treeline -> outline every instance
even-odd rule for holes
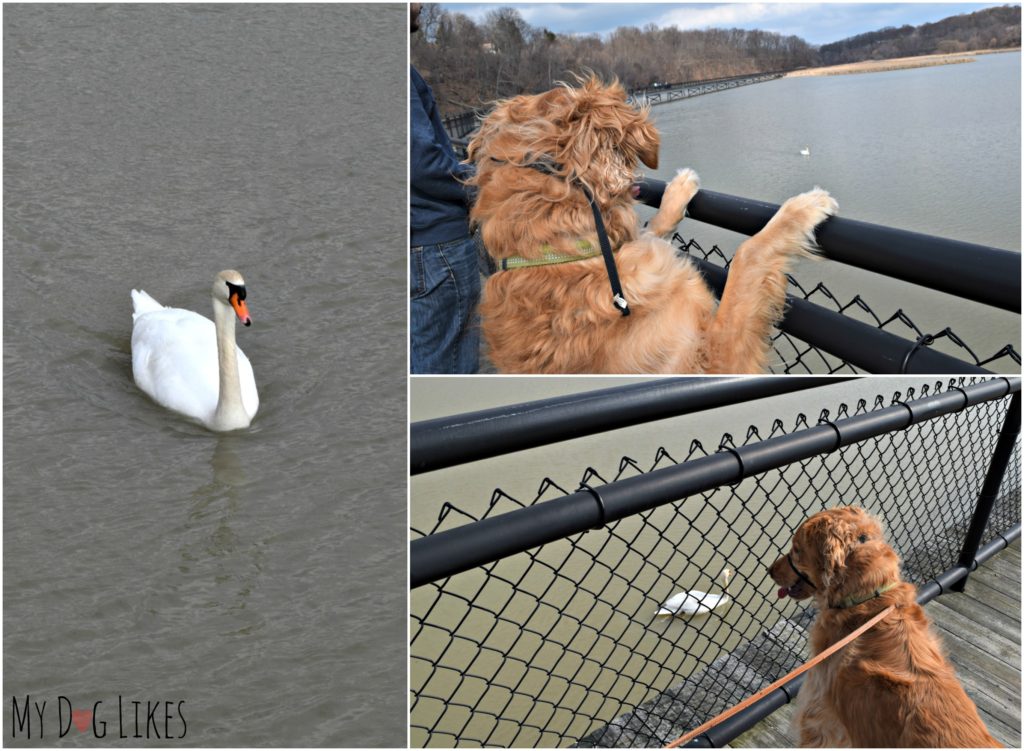
[[[873,59],[885,59],[939,53],[952,53],[973,50],[1019,47],[1021,43],[1021,7],[1002,6],[947,18],[940,21],[919,26],[888,27],[877,31],[859,35],[820,47],[822,65],[840,64]]]
[[[421,32],[412,36],[411,61],[430,81],[442,111],[453,112],[472,108],[499,98],[549,89],[556,82],[570,79],[572,74],[590,70],[605,78],[617,77],[627,88],[794,68],[812,64],[817,52],[801,38],[760,31],[729,30],[681,31],[675,27],[660,29],[650,25],[642,29],[631,27],[618,28],[605,40],[598,36],[566,36],[528,25],[514,8],[500,8],[489,12],[480,25],[462,13],[446,11],[437,5],[424,5],[420,18]]]
[[[420,32],[412,36],[411,61],[432,84],[441,109],[447,114],[471,109],[500,98],[545,90],[559,80],[569,80],[573,74],[590,70],[605,78],[616,77],[628,88],[870,60],[974,49],[1020,47],[1021,7],[1003,6],[952,17],[917,27],[888,28],[817,47],[796,36],[783,36],[772,32],[719,29],[681,31],[674,27],[621,27],[607,37],[561,35],[527,24],[516,9],[505,7],[490,11],[480,24],[464,14],[425,4],[420,17]]]

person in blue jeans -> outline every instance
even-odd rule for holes
[[[468,216],[470,200],[464,181],[473,174],[471,166],[459,162],[441,122],[432,91],[414,67],[410,66],[411,109],[410,124],[410,345],[411,373],[476,373],[479,367],[480,336],[477,309],[481,288],[476,242],[470,233]],[[417,31],[418,3],[410,6],[411,31]]]

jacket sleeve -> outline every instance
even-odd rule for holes
[[[460,181],[472,175],[473,166],[460,163],[448,144],[439,142],[427,111],[418,92],[413,88],[411,92],[410,117],[410,179],[412,187],[426,195],[451,201],[467,201],[467,189]]]

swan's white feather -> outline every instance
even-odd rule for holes
[[[694,590],[676,594],[667,600],[655,614],[660,615],[674,615],[680,613],[691,615],[701,613],[708,613],[729,601],[729,597],[724,594],[710,594]]]
[[[158,404],[192,418],[209,426],[216,411],[219,392],[219,370],[215,325],[210,319],[188,310],[164,307],[144,291],[133,290],[132,366],[135,383]],[[236,346],[242,403],[250,419],[256,414],[259,402],[252,366],[244,353]]]

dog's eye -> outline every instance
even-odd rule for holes
[[[859,536],[858,541],[861,543],[866,543],[869,537],[865,534],[863,534]]]

